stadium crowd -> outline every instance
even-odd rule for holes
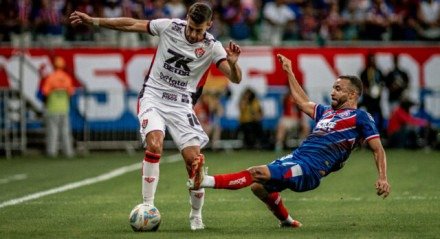
[[[285,41],[311,41],[323,45],[327,41],[350,41],[363,40],[386,41],[436,41],[440,39],[440,0],[435,0],[209,0],[215,12],[213,18],[214,24],[210,31],[218,39],[233,39],[237,41],[248,41],[255,44],[266,44],[277,45]],[[139,46],[142,41],[154,42],[136,34],[132,35],[94,29],[85,26],[73,27],[66,21],[71,12],[78,10],[93,16],[106,17],[130,17],[144,19],[167,18],[185,18],[187,8],[195,1],[171,0],[8,0],[0,0],[0,42],[5,43],[12,43],[15,47],[19,42],[43,44],[62,44],[66,41],[72,42],[81,41],[94,41],[116,43],[121,46]]]

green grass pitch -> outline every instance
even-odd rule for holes
[[[391,195],[385,200],[375,195],[374,185],[377,174],[372,154],[369,150],[356,150],[343,169],[326,177],[319,188],[309,192],[299,193],[284,191],[282,195],[292,215],[304,224],[300,229],[279,229],[277,221],[261,202],[255,198],[249,188],[233,191],[207,189],[205,205],[203,213],[206,230],[190,232],[188,219],[189,209],[189,198],[186,186],[186,174],[183,161],[167,162],[168,156],[177,152],[166,152],[163,158],[159,186],[156,195],[156,204],[162,215],[162,223],[157,233],[134,233],[128,224],[128,214],[135,205],[141,202],[141,187],[140,168],[109,180],[46,196],[14,205],[0,208],[0,238],[199,238],[253,238],[273,239],[278,238],[440,238],[440,152],[410,151],[387,151],[388,161],[388,177],[393,189]],[[0,205],[7,201],[100,175],[121,167],[141,162],[142,152],[132,156],[121,153],[98,153],[85,157],[73,159],[50,159],[40,156],[19,157],[8,160],[0,157]],[[259,151],[238,151],[226,153],[206,152],[206,162],[210,174],[233,172],[255,165],[266,164],[277,157],[273,152]]]

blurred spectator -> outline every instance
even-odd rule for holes
[[[359,32],[365,21],[366,13],[360,6],[358,0],[349,0],[347,4],[347,7],[343,10],[342,14],[343,22],[344,20],[343,28],[344,40],[359,40]]]
[[[321,27],[321,31],[325,30],[326,39],[331,40],[343,40],[343,34],[342,27],[344,23],[344,20],[340,14],[339,4],[335,1],[330,2],[330,8],[328,13],[323,22]]]
[[[366,67],[361,73],[360,77],[363,84],[363,94],[360,106],[365,107],[367,111],[372,115],[376,123],[376,125],[379,131],[380,132],[384,130],[383,123],[384,125],[384,119],[382,109],[380,104],[381,100],[382,89],[385,82],[384,76],[381,71],[377,67],[374,53],[366,55]]]
[[[211,148],[214,150],[219,149],[220,147],[221,128],[220,119],[224,112],[223,107],[220,102],[219,95],[214,93],[203,93],[194,108],[197,117],[203,129],[209,137],[211,142]]]
[[[171,18],[171,12],[169,8],[165,5],[165,0],[147,0],[145,4],[144,13],[145,17],[147,20],[151,20],[161,18]],[[150,45],[155,46],[157,46],[158,43],[160,38],[147,35],[149,40]]]
[[[401,41],[404,40],[416,40],[417,38],[416,25],[417,27],[417,11],[419,3],[419,0],[389,0],[394,10],[394,14],[391,19],[391,40]]]
[[[440,2],[437,0],[421,0],[418,15],[418,20],[421,26],[418,30],[420,35],[423,39],[430,40],[440,40]]]
[[[113,18],[122,17],[123,15],[123,9],[120,1],[116,0],[106,0],[104,3],[103,11],[103,15],[102,16],[106,18]],[[100,28],[100,33],[101,41],[114,45],[119,41],[120,32],[110,29]]]
[[[31,17],[32,7],[32,0],[19,0],[17,1],[11,0],[0,1],[0,25],[1,31],[0,36],[0,40],[5,41],[11,41],[12,47],[30,47],[32,42],[32,35],[31,31],[32,27]]]
[[[303,13],[301,19],[299,19],[299,27],[300,35],[302,40],[311,41],[312,41],[316,40],[317,34],[317,32],[319,28],[319,22],[316,10],[313,7],[312,3],[308,2],[305,6],[303,10]]]
[[[293,29],[294,27],[294,21],[296,17],[294,12],[288,7],[285,0],[275,0],[274,2],[270,2],[266,3],[263,9],[263,19],[260,38],[263,43],[269,44],[275,46],[281,45],[283,37],[286,32],[288,28]]]
[[[36,13],[34,22],[37,35],[37,41],[41,44],[46,44],[50,46],[55,45],[61,46],[64,41],[63,22],[63,17],[62,8],[64,5],[64,1],[41,0],[40,3],[39,9]]]
[[[253,35],[253,28],[257,20],[259,15],[253,0],[229,0],[227,5],[223,10],[223,19],[227,24],[229,28],[229,33],[230,37],[236,40],[250,40]]]
[[[407,97],[407,90],[409,86],[409,81],[408,74],[403,70],[399,66],[399,55],[395,54],[393,57],[393,67],[387,75],[385,79],[385,84],[389,92],[388,99],[390,107],[390,112],[393,112],[395,108],[399,105],[401,99]]]
[[[42,92],[46,100],[46,138],[47,136],[46,144],[46,148],[48,156],[55,157],[58,155],[58,150],[59,144],[61,141],[61,149],[65,156],[69,157],[73,157],[74,155],[69,117],[70,96],[74,93],[74,89],[72,79],[69,74],[65,70],[65,60],[58,56],[54,58],[54,63],[55,71],[47,76],[43,81],[42,88]]]
[[[170,0],[166,3],[166,7],[170,10],[170,14],[171,18],[174,18],[185,19],[187,11],[186,7],[182,0]]]
[[[122,5],[121,3],[122,11],[122,16],[124,17],[128,17],[132,18],[141,19],[143,18],[143,5],[142,0],[122,0]],[[119,43],[121,48],[132,47],[139,47],[141,46],[139,33],[131,32],[126,32],[123,34],[119,34],[120,43],[119,41]]]
[[[426,120],[412,116],[410,112],[411,107],[415,105],[415,103],[406,98],[401,100],[400,104],[393,113],[390,118],[388,127],[387,131],[389,138],[388,147],[405,148],[409,148],[413,149],[427,146],[436,147],[436,141],[437,133]]]
[[[384,40],[389,40],[388,32],[388,28],[390,25],[391,11],[383,0],[372,0],[372,5],[368,11],[367,10],[365,25],[363,29],[360,33],[362,39],[369,40],[375,40],[379,41]]]
[[[144,13],[147,20],[149,20],[161,18],[171,18],[171,13],[170,9],[165,5],[166,1],[164,0],[147,0],[146,3]]]
[[[263,113],[262,108],[260,102],[256,96],[255,92],[248,87],[243,93],[240,99],[239,104],[240,113],[239,120],[240,124],[239,128],[239,132],[243,133],[243,139],[244,147],[249,149],[250,148],[261,147],[263,136],[263,129],[262,125]]]
[[[220,12],[218,10],[214,9],[212,19],[213,23],[210,29],[208,30],[216,39],[221,40],[224,38],[228,37],[228,31],[226,28],[226,26],[222,20],[222,16]]]
[[[285,136],[292,132],[293,139],[297,141],[295,146],[298,146],[300,142],[308,135],[309,131],[309,127],[302,113],[297,106],[289,90],[284,96],[283,99],[283,110],[282,115],[279,120],[276,131],[276,137],[275,152],[281,152],[286,144],[287,138]],[[289,146],[292,147],[292,145]]]
[[[77,1],[68,1],[64,8],[64,12],[65,16],[69,16],[72,12],[77,10],[85,13],[91,16],[99,16],[98,10],[95,6],[90,3],[90,0],[79,0]],[[79,25],[73,28],[70,24],[68,24],[67,33],[67,39],[75,41],[92,41],[94,38],[94,29],[84,25]]]

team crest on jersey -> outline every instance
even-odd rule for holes
[[[148,119],[143,119],[142,124],[141,123],[142,128],[146,128],[146,127],[148,123]]]
[[[205,52],[206,51],[202,48],[198,48],[196,49],[195,50],[195,54],[197,58],[199,58],[203,56]]]

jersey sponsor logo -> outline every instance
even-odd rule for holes
[[[176,74],[183,76],[189,76],[190,70],[188,66],[189,63],[193,61],[193,59],[187,58],[183,55],[176,52],[170,49],[168,49],[168,53],[172,54],[173,56],[164,61],[164,68]]]
[[[181,32],[183,25],[181,25],[177,23],[173,22],[172,25],[171,29],[174,31]]]
[[[338,113],[337,116],[344,118],[344,117],[348,117],[351,113],[351,111],[343,111],[345,112]]]
[[[240,185],[246,183],[246,177],[243,177],[235,180],[233,180],[229,182],[229,186],[238,185]]]
[[[177,101],[177,94],[167,93],[168,92],[163,92],[162,95],[162,99],[164,99],[172,101]]]
[[[316,126],[316,129],[320,129],[326,131],[332,130],[336,125],[336,122],[332,122],[329,120],[325,119],[320,121],[319,121]]]
[[[205,53],[205,50],[202,48],[198,48],[196,49],[195,50],[195,54],[197,58],[198,58],[202,57]]]
[[[171,86],[179,89],[184,90],[186,89],[188,83],[186,82],[181,81],[174,79],[173,78],[173,77],[166,75],[161,72],[160,73],[160,79],[165,81],[166,82]]]

